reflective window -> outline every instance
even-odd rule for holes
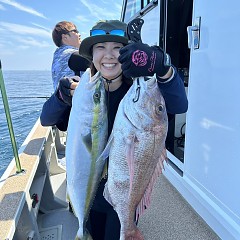
[[[140,11],[146,7],[152,2],[155,0],[126,0],[124,13],[124,21],[127,22],[127,21],[135,16],[140,13]]]
[[[125,16],[125,20],[127,20],[131,18],[138,12],[141,10],[141,0],[128,0],[127,2]]]
[[[143,8],[149,4],[150,0],[143,0]]]

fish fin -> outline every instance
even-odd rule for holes
[[[111,196],[108,189],[108,181],[105,185],[103,193],[103,195],[107,202],[113,206],[112,199],[111,201]]]
[[[136,137],[135,135],[131,140],[128,139],[126,143],[126,157],[129,169],[130,184],[129,191],[129,197],[132,190],[132,187],[134,171],[134,143],[137,138]]]
[[[151,195],[153,188],[155,182],[162,172],[162,169],[164,169],[164,165],[163,162],[166,161],[167,161],[167,157],[166,148],[164,148],[162,152],[160,157],[153,174],[148,185],[142,198],[140,202],[137,207],[136,212],[136,222],[138,219],[143,213],[150,205],[151,199]]]
[[[91,152],[92,148],[92,140],[91,133],[90,131],[87,135],[82,137],[83,142],[89,152]]]
[[[98,158],[96,162],[98,162],[100,160],[104,160],[109,157],[110,149],[112,144],[113,138],[113,134],[112,132],[105,147],[103,151]]]

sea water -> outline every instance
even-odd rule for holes
[[[3,71],[3,77],[7,94],[10,111],[13,127],[15,137],[18,149],[19,149],[40,115],[42,107],[44,103],[47,99],[53,92],[53,88],[50,71]],[[7,167],[10,162],[13,158],[13,152],[8,128],[1,92],[0,93],[0,177]]]

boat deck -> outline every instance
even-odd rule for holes
[[[16,172],[12,161],[6,172],[1,179],[0,184],[1,189],[0,193],[0,240],[12,239],[16,240],[31,239],[74,240],[78,227],[78,222],[73,213],[69,211],[66,199],[66,176],[64,164],[64,155],[60,154],[62,149],[58,147],[58,156],[54,144],[54,137],[50,128],[44,128],[37,123],[32,135],[24,144],[24,150],[20,155],[22,166],[26,171],[26,174],[19,176],[12,174]],[[164,175],[161,175],[155,185],[152,196],[152,202],[149,208],[140,219],[138,225],[144,236],[144,240],[194,240],[198,239],[205,240],[218,240],[220,239],[183,198],[167,179]],[[38,193],[40,202],[36,205],[33,205],[32,193]]]
[[[204,221],[193,209],[184,199],[179,193],[163,175],[161,175],[155,185],[154,190],[152,196],[152,201],[150,207],[142,216],[139,221],[139,226],[146,240],[214,240],[218,240],[220,239],[209,227]]]
[[[204,221],[183,198],[178,192],[163,175],[161,175],[155,185],[152,197],[152,201],[150,207],[140,218],[138,226],[142,232],[145,240],[221,240],[209,227]],[[75,234],[77,227],[77,221],[73,215],[73,214],[66,210],[55,211],[55,214],[51,213],[51,215],[45,217],[41,222],[44,223],[41,227],[47,230],[47,234],[52,234],[52,229],[57,229],[61,227],[62,240],[74,240]],[[54,240],[61,239],[55,233],[56,237]],[[41,233],[45,234],[45,232]]]

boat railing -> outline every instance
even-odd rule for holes
[[[46,221],[48,213],[59,209],[65,211],[64,216],[69,216],[68,204],[66,192],[66,174],[65,167],[59,164],[59,158],[58,154],[62,155],[64,161],[65,143],[64,145],[65,133],[60,132],[54,127],[43,127],[38,119],[34,126],[22,145],[19,150],[17,148],[8,103],[0,62],[0,84],[5,111],[14,155],[14,157],[0,179],[0,240],[44,239],[47,238],[52,234],[52,230],[42,226],[42,222]],[[70,217],[75,224],[77,230],[77,223],[75,218],[72,214]],[[60,235],[61,226],[56,232]]]
[[[38,224],[39,209],[41,213],[46,213],[55,209],[68,209],[68,204],[65,195],[63,198],[57,197],[56,193],[61,188],[66,188],[65,175],[65,169],[59,165],[57,161],[58,159],[56,149],[55,141],[57,134],[54,134],[52,127],[43,127],[38,120],[20,149],[19,157],[22,167],[25,171],[21,174],[16,174],[16,167],[13,160],[9,165],[0,180],[0,239],[31,239],[31,235],[35,235],[36,239],[41,239],[40,235],[41,231]],[[56,177],[61,176],[62,182],[57,181],[55,182],[55,186],[52,186],[51,177]],[[56,186],[56,182],[60,183]]]

